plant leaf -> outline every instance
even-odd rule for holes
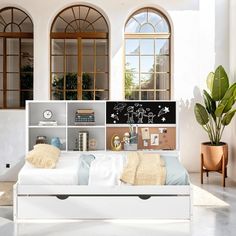
[[[216,101],[217,101],[221,100],[224,96],[226,92],[229,87],[229,82],[227,74],[222,66],[218,66],[216,70],[214,75],[214,79],[213,79],[211,95],[213,100]]]
[[[226,113],[231,110],[231,109],[235,102],[236,90],[236,83],[235,83],[230,86],[230,87],[226,92],[223,98],[216,109],[215,114],[218,118],[219,117],[224,113]]]
[[[215,113],[216,107],[216,103],[211,97],[206,90],[203,90],[203,96],[206,109],[211,116],[212,114],[213,119],[215,120],[216,118]]]
[[[200,125],[206,125],[209,121],[209,116],[207,112],[207,111],[204,106],[198,103],[196,103],[194,109],[195,116],[197,121]]]
[[[235,115],[236,109],[235,109],[233,110],[232,110],[226,113],[223,118],[221,122],[224,126],[228,125],[231,121],[234,115]]]
[[[210,92],[212,93],[213,82],[214,78],[214,73],[212,72],[210,72],[207,77],[206,84],[207,82],[207,86]]]

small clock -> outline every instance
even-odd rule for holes
[[[48,120],[49,119],[51,119],[53,114],[52,111],[48,110],[45,110],[43,113],[43,117]]]

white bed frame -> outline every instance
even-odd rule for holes
[[[62,220],[101,219],[155,219],[190,220],[192,213],[192,196],[191,185],[180,185],[148,186],[128,186],[124,185],[111,187],[68,185],[21,185],[17,183],[14,187],[14,220],[17,222],[21,221],[28,222],[34,220]],[[154,151],[161,154],[179,156],[178,147],[179,134],[178,123],[178,114],[176,114],[176,146],[177,150],[171,151]],[[26,110],[27,112],[26,120],[28,125],[29,107],[28,101]],[[26,149],[29,149],[28,130],[27,131],[27,138]]]
[[[63,185],[22,185],[17,183],[14,187],[14,221],[22,222],[36,220],[61,220],[102,219],[160,219],[183,220],[190,220],[192,213],[192,202],[191,185],[176,185],[154,186],[129,186],[125,185],[108,187],[97,186]],[[176,151],[165,151],[165,155],[176,155]]]
[[[43,220],[50,219],[57,220],[86,219],[162,219],[189,220],[191,217],[191,209],[192,203],[190,186],[147,186],[143,187],[137,186],[94,187],[84,186],[56,186],[42,185],[38,186],[28,185],[20,185],[16,184],[14,188],[14,220]]]

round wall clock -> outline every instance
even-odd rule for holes
[[[53,114],[52,111],[48,110],[45,110],[43,113],[43,117],[48,120],[49,119],[51,119]]]

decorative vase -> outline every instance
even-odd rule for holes
[[[201,153],[203,156],[203,167],[207,168],[206,169],[206,170],[213,171],[217,171],[222,169],[222,158],[224,154],[225,162],[225,166],[227,166],[228,160],[228,147],[227,143],[223,143],[223,142],[216,146],[212,145],[211,144],[210,142],[206,142],[201,144]]]
[[[60,149],[61,147],[61,143],[59,137],[53,137],[51,140],[51,145],[52,145]]]
[[[46,144],[47,142],[47,137],[45,136],[40,136],[42,135],[38,136],[37,136],[36,140],[36,144]]]

